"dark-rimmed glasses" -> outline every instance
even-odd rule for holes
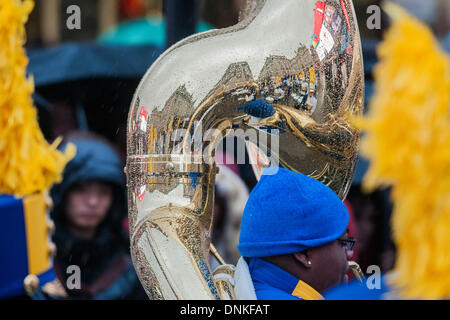
[[[356,239],[351,237],[352,238],[342,239],[338,239],[338,241],[341,245],[346,246],[347,250],[351,251],[353,248],[356,242]]]

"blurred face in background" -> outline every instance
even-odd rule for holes
[[[97,229],[105,218],[111,206],[113,199],[113,187],[105,182],[97,181],[89,181],[87,182],[79,183],[70,190],[67,196],[66,205],[66,213],[69,224],[69,229],[77,236],[88,239],[94,237]]]
[[[356,230],[356,236],[358,240],[358,245],[361,250],[364,250],[370,246],[370,242],[372,241],[376,226],[375,224],[376,222],[377,211],[373,203],[368,200],[362,200],[355,203],[354,208],[357,213],[356,218],[357,229]]]

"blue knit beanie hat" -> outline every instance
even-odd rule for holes
[[[310,248],[321,246],[337,239],[346,231],[349,220],[349,214],[343,202],[331,189],[320,182],[305,175],[277,167],[269,167],[264,172],[259,182],[251,192],[244,211],[241,223],[240,239],[238,249],[242,256],[251,258],[273,256],[301,252]]]

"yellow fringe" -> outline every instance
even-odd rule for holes
[[[393,237],[398,249],[398,255],[390,284],[405,298],[416,298],[431,299],[450,298],[450,96],[450,58],[439,46],[428,27],[391,2],[384,7],[394,20],[386,38],[377,50],[380,61],[375,70],[376,87],[367,118],[356,121],[356,125],[368,132],[362,143],[362,154],[371,160],[371,166],[364,179],[364,190],[372,190],[377,187],[392,185],[392,197],[394,208],[392,219]]]
[[[47,190],[54,184],[61,181],[64,167],[75,155],[75,145],[70,145],[63,154],[57,150],[57,143],[49,145],[44,138],[37,121],[37,115],[31,96],[34,90],[34,83],[31,77],[27,79],[26,74],[26,68],[28,61],[23,47],[26,41],[25,24],[34,6],[33,0],[0,0],[0,142],[0,193],[23,196]]]

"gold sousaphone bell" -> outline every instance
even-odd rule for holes
[[[191,36],[169,48],[148,70],[137,89],[130,109],[128,123],[128,154],[126,167],[132,256],[137,273],[150,299],[238,299],[234,291],[234,267],[224,264],[212,273],[209,263],[216,168],[214,160],[215,149],[223,138],[241,132],[243,136],[255,175],[259,179],[264,169],[270,165],[278,165],[310,176],[332,188],[341,199],[345,198],[351,184],[358,149],[359,133],[348,121],[350,115],[360,115],[363,109],[364,89],[363,63],[359,33],[352,2],[348,0],[257,0],[244,2],[238,24],[229,28],[210,31]]]

